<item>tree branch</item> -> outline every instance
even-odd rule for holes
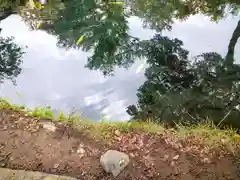
[[[234,31],[232,35],[231,39],[228,46],[228,52],[226,56],[226,64],[231,65],[233,64],[234,60],[234,50],[237,43],[237,41],[240,36],[240,21],[239,19],[237,26]]]

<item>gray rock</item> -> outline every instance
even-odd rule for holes
[[[117,177],[129,163],[130,161],[129,156],[126,154],[125,153],[114,150],[109,150],[104,154],[102,155],[100,159],[100,163],[105,171],[108,173],[110,173],[115,177]]]

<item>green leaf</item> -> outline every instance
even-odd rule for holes
[[[77,40],[76,44],[78,45],[83,41],[84,37],[84,35],[80,36],[81,37]]]

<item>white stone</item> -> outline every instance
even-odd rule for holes
[[[108,173],[110,173],[115,177],[117,177],[129,163],[130,161],[129,156],[126,154],[125,153],[114,150],[109,150],[104,154],[102,155],[100,159],[100,163],[105,171]]]
[[[55,127],[54,123],[50,122],[40,122],[41,125],[42,123],[43,128],[53,132],[57,131],[56,130],[56,125]]]
[[[77,151],[78,154],[84,154],[85,152],[85,150],[84,149],[80,147]]]

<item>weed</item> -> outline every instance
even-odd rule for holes
[[[57,120],[64,121],[66,118],[63,112],[63,110],[62,112],[59,108],[58,113]]]
[[[5,99],[0,99],[0,109],[5,109],[17,111],[22,111],[29,116],[41,118],[46,118],[54,120],[61,121],[72,126],[83,133],[85,133],[95,138],[103,140],[107,142],[114,136],[114,132],[117,130],[121,133],[130,133],[137,130],[140,132],[155,133],[167,133],[168,136],[172,136],[178,140],[184,140],[191,139],[212,148],[224,148],[236,155],[236,149],[239,148],[240,140],[240,135],[236,134],[236,130],[230,128],[222,130],[209,121],[195,125],[185,126],[177,123],[177,128],[174,130],[167,130],[161,125],[150,122],[111,122],[106,122],[103,117],[97,122],[86,120],[82,120],[80,116],[72,113],[68,116],[64,115],[64,113],[59,109],[58,114],[55,118],[52,111],[49,106],[41,108],[37,107],[32,110],[27,109],[23,106],[11,104]]]
[[[33,110],[28,110],[28,115],[35,117],[43,118],[52,119],[54,118],[53,113],[50,107],[48,106],[46,107],[42,107],[44,108],[37,107]]]

